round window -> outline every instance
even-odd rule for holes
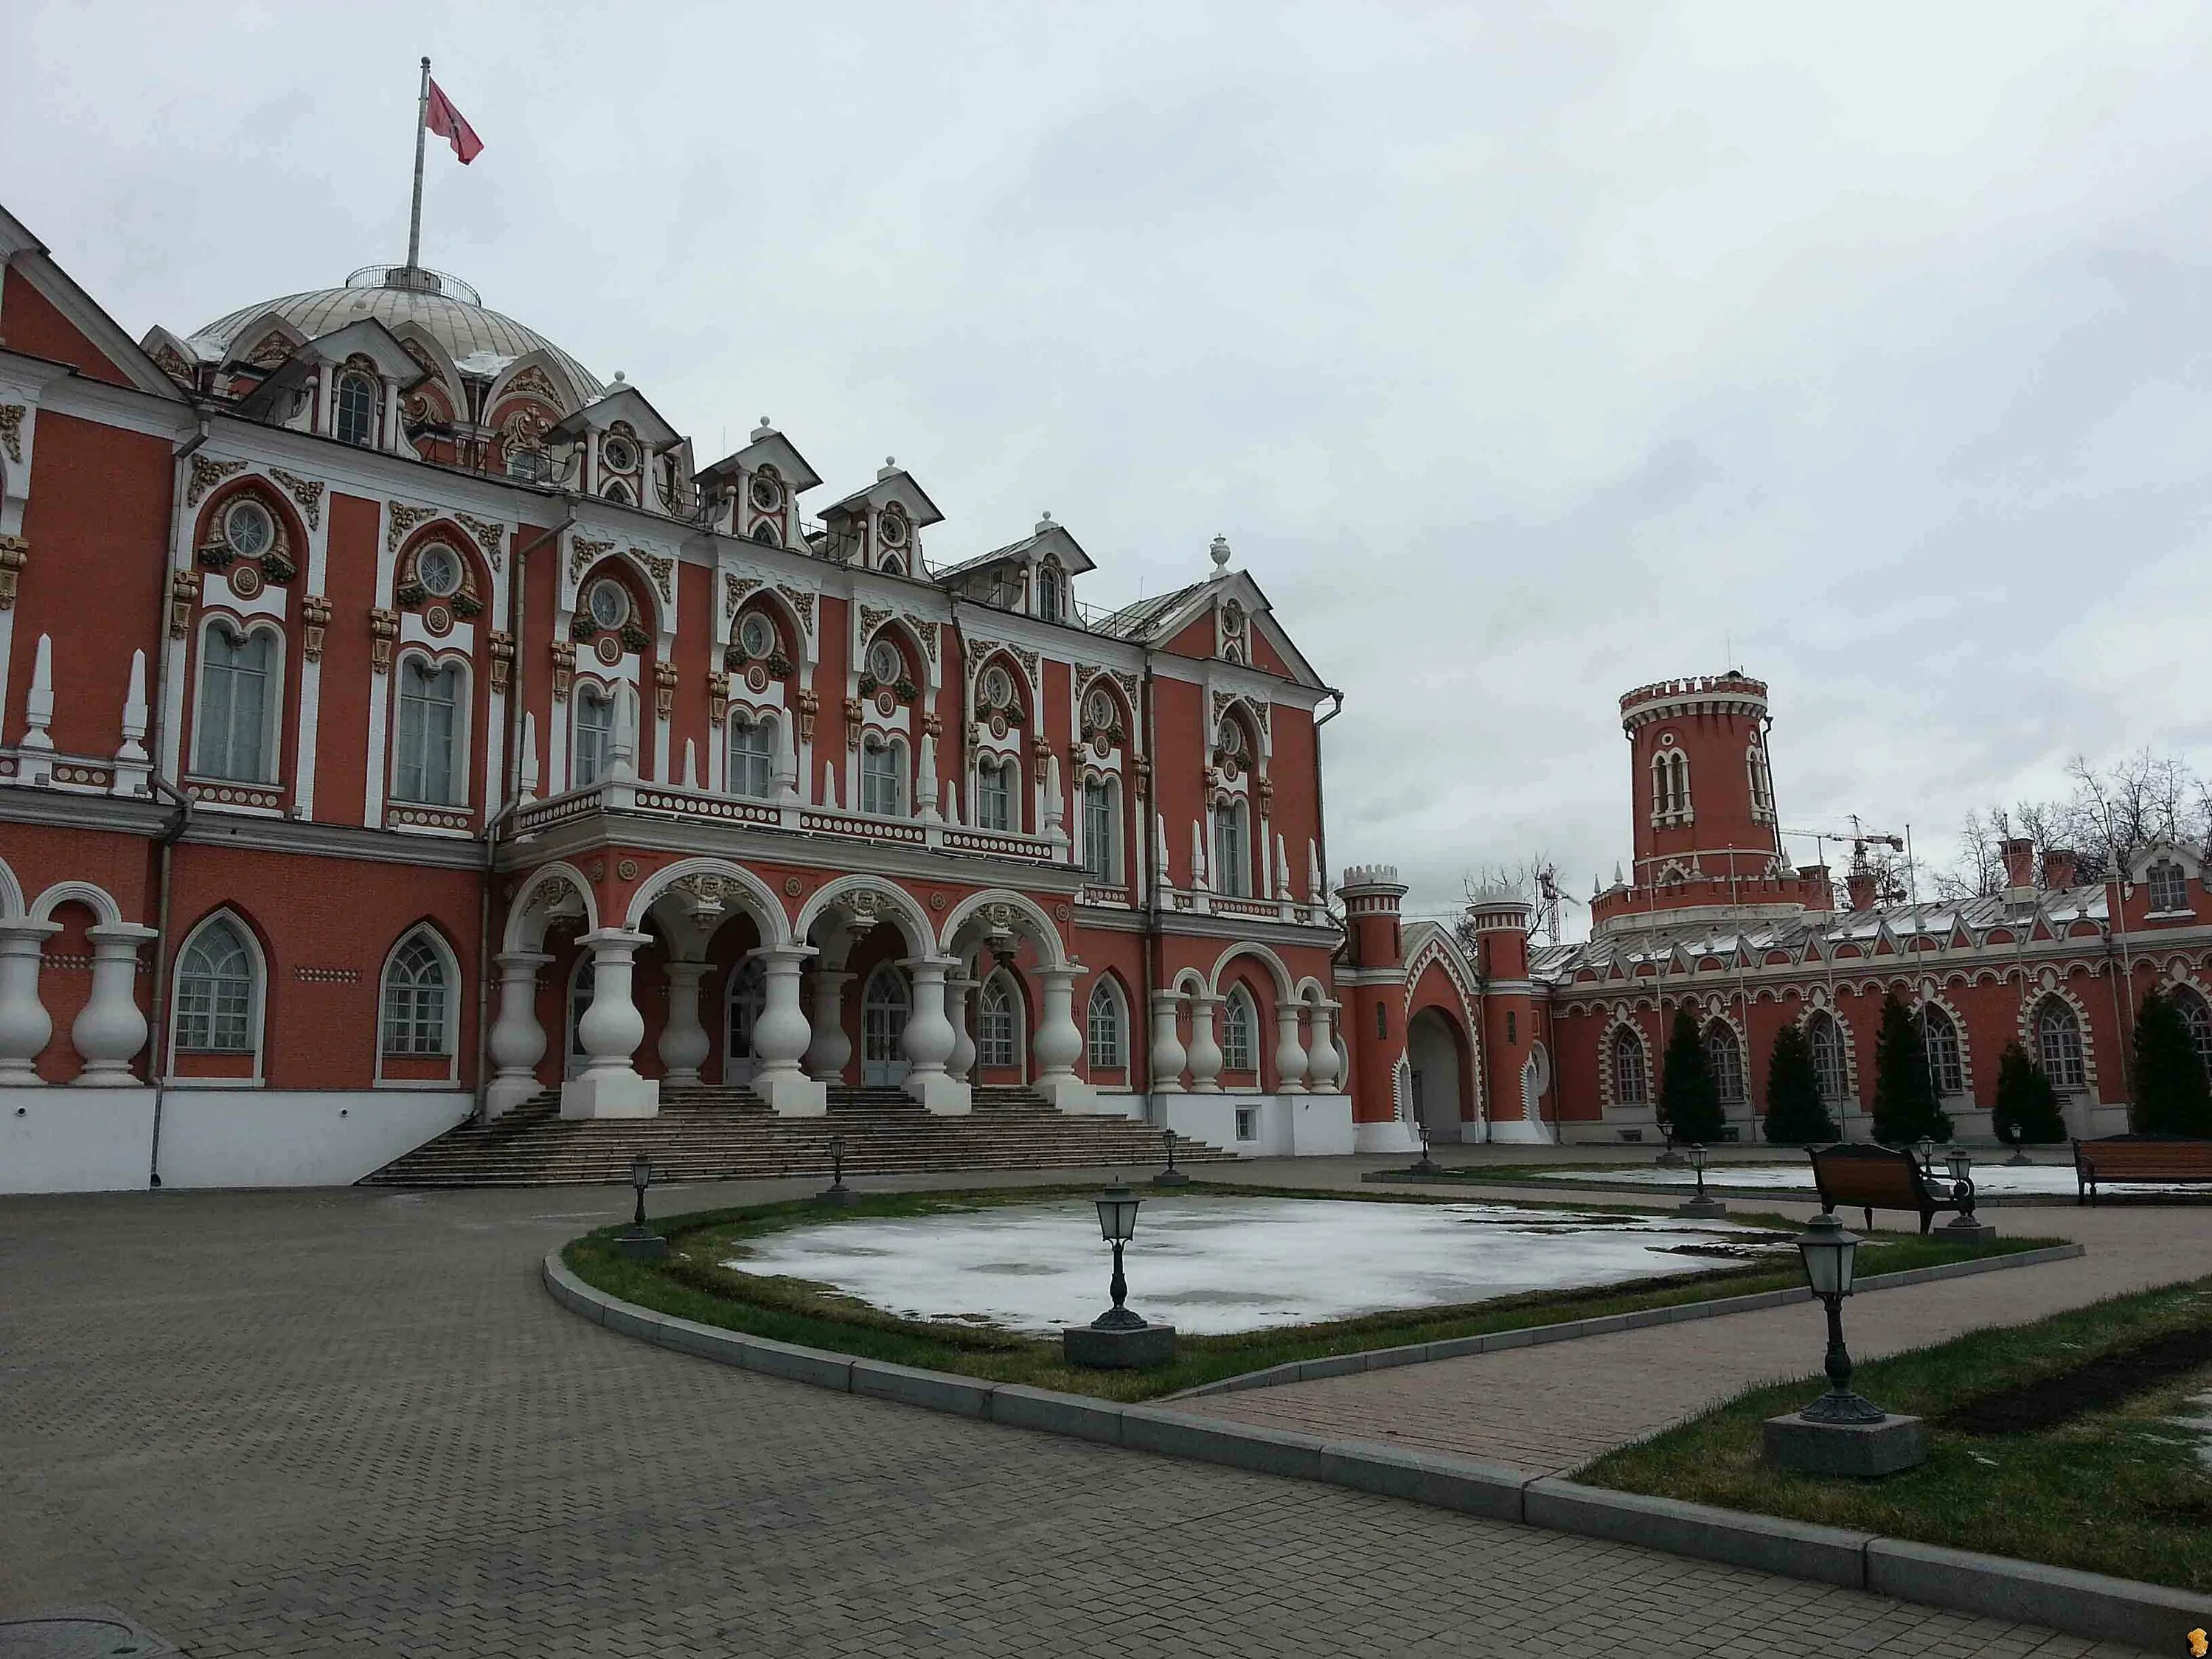
[[[890,684],[896,683],[902,676],[902,659],[896,647],[888,641],[878,639],[870,648],[867,654],[867,672],[878,684]]]
[[[1089,719],[1094,728],[1103,731],[1110,729],[1114,724],[1114,707],[1111,698],[1103,691],[1093,693],[1089,702]]]
[[[750,498],[755,508],[762,512],[775,512],[783,505],[783,489],[777,480],[763,474],[755,474],[749,486]]]
[[[986,708],[996,709],[1007,707],[1012,702],[1012,689],[1010,676],[1003,667],[995,665],[987,671],[981,684],[982,701]]]
[[[629,617],[630,604],[628,593],[620,583],[610,579],[604,579],[592,585],[586,597],[586,611],[592,623],[601,629],[611,629],[621,627]]]
[[[764,658],[772,654],[776,645],[774,627],[764,615],[755,612],[745,617],[740,625],[738,641],[742,652],[749,658]]]
[[[619,434],[611,434],[602,441],[602,459],[610,470],[626,473],[634,471],[637,464],[638,453],[636,447],[631,440]]]
[[[441,544],[434,544],[421,550],[416,559],[416,578],[428,594],[439,598],[451,597],[462,586],[463,568],[459,556],[453,549]]]
[[[1218,745],[1226,755],[1234,756],[1243,753],[1243,741],[1242,730],[1233,718],[1224,716],[1220,722],[1218,735]]]
[[[1225,604],[1223,609],[1223,621],[1225,630],[1232,633],[1241,630],[1244,617],[1243,609],[1238,601],[1232,599]]]
[[[250,558],[258,556],[270,547],[275,538],[275,524],[267,508],[252,499],[240,499],[228,508],[223,518],[223,533],[229,545],[238,555]]]
[[[883,544],[891,547],[902,546],[908,538],[908,523],[901,513],[893,508],[883,514],[879,521],[879,535]]]

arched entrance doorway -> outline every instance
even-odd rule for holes
[[[862,1032],[861,1081],[864,1086],[895,1086],[904,1080],[910,1066],[902,1051],[902,1040],[911,1009],[911,991],[905,972],[893,963],[879,964],[866,980],[862,1000]]]
[[[1431,1143],[1455,1143],[1478,1133],[1470,1108],[1472,1073],[1464,1038],[1450,1015],[1431,1006],[1417,1012],[1407,1024],[1407,1054],[1411,1073],[1411,1111],[1416,1121],[1425,1126]]]

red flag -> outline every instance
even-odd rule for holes
[[[465,165],[471,161],[484,147],[471,126],[434,81],[430,81],[425,119],[428,131],[449,140],[456,157]]]

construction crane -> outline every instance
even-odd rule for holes
[[[1879,902],[1917,902],[1917,872],[1911,852],[1910,824],[1905,825],[1902,835],[1868,830],[1858,814],[1848,815],[1852,829],[1849,835],[1823,831],[1781,830],[1779,835],[1815,841],[1818,861],[1826,864],[1826,845],[1832,842],[1840,847],[1849,842],[1851,849],[1850,875],[1887,874],[1890,878],[1874,895]],[[1905,884],[1900,888],[1895,883],[1893,865],[1885,872],[1869,860],[1869,848],[1886,848],[1896,854],[1903,860]]]

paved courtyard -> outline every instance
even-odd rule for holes
[[[624,1206],[626,1193],[544,1191],[442,1194],[168,1194],[0,1200],[0,1614],[100,1604],[126,1612],[195,1655],[1222,1655],[1717,1656],[2120,1656],[2131,1651],[1741,1571],[1307,1485],[1032,1435],[750,1375],[629,1341],[562,1312],[536,1280],[544,1250]],[[737,1198],[732,1189],[691,1189],[684,1208]]]

